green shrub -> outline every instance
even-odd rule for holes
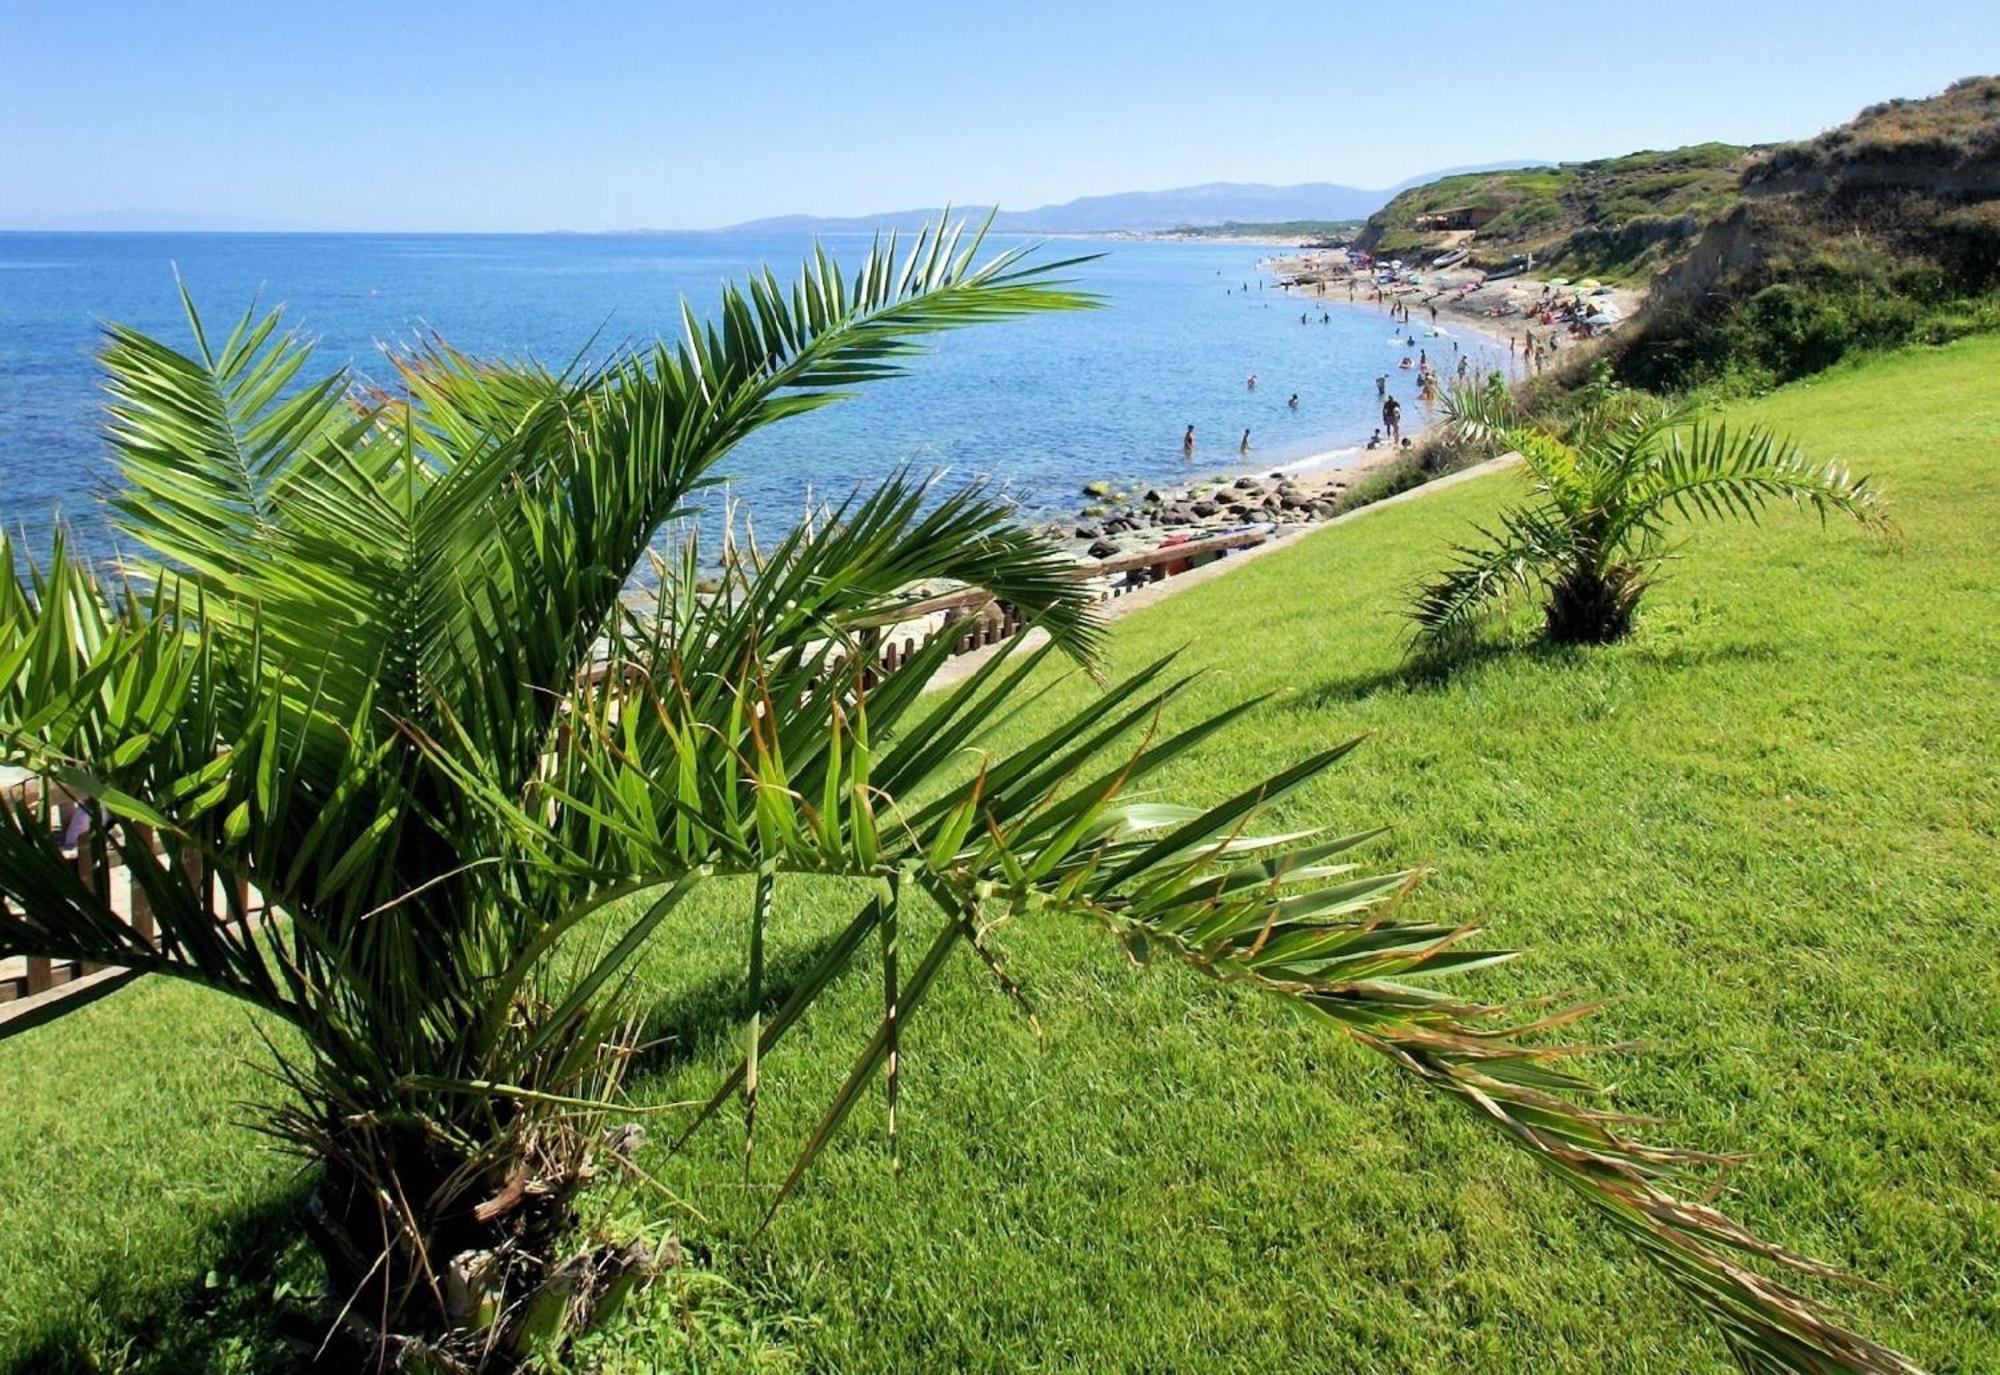
[[[1851,326],[1844,310],[1805,288],[1787,282],[1767,287],[1749,299],[1737,325],[1742,351],[1752,355],[1784,381],[1829,367],[1845,353],[1851,337]]]

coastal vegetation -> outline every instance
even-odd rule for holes
[[[1600,374],[1558,428],[1527,423],[1519,403],[1496,377],[1490,387],[1457,389],[1447,397],[1446,424],[1459,441],[1520,455],[1531,485],[1531,501],[1506,507],[1477,531],[1478,543],[1456,545],[1453,565],[1424,584],[1409,610],[1425,652],[1462,649],[1487,615],[1520,593],[1539,597],[1546,638],[1556,644],[1604,644],[1630,634],[1639,601],[1673,553],[1666,540],[1674,522],[1736,520],[1755,524],[1774,501],[1813,511],[1823,523],[1837,513],[1885,534],[1893,528],[1877,489],[1836,463],[1815,463],[1794,444],[1759,428],[1739,429],[1700,419],[1691,407],[1631,394],[1613,383],[1600,363]]]
[[[1753,151],[1736,145],[1712,143],[1662,152],[1641,152],[1609,159],[1447,177],[1400,194],[1366,223],[1357,243],[1383,257],[1419,257],[1449,243],[1455,231],[1433,227],[1434,218],[1453,210],[1471,210],[1478,225],[1468,242],[1478,263],[1497,268],[1518,255],[1532,255],[1538,267],[1638,284],[1736,200],[1738,179]]]
[[[575,1333],[603,1325],[662,1262],[667,1247],[578,1229],[581,1186],[635,1163],[643,1135],[614,1126],[647,1019],[684,1015],[672,994],[636,1001],[639,956],[723,882],[746,881],[747,901],[693,919],[746,967],[741,1055],[676,1141],[740,1098],[748,1175],[765,1057],[875,944],[882,992],[876,1021],[762,1209],[765,1226],[879,1076],[895,1163],[902,1030],[962,945],[1017,1003],[1020,989],[988,942],[1007,921],[1065,915],[1109,933],[1140,964],[1156,958],[1292,1004],[1468,1108],[1626,1236],[1711,1318],[1739,1360],[1779,1368],[1908,1369],[1901,1357],[1844,1328],[1835,1312],[1742,1260],[1823,1280],[1832,1270],[1754,1235],[1702,1201],[1712,1157],[1635,1138],[1552,1035],[1589,1008],[1523,1014],[1430,985],[1510,960],[1475,930],[1403,915],[1413,870],[1357,871],[1347,854],[1380,832],[1245,828],[1351,752],[1332,741],[1207,807],[1174,806],[1130,791],[1242,719],[1255,702],[1227,705],[1163,734],[1152,727],[1189,685],[1158,658],[1003,749],[990,742],[1051,652],[1093,661],[1097,634],[1059,557],[976,487],[936,502],[901,477],[746,557],[706,596],[692,538],[664,563],[650,613],[622,601],[631,571],[721,457],[747,434],[888,375],[926,332],[1087,302],[1014,252],[982,264],[943,231],[871,253],[851,283],[822,255],[788,294],[766,275],[672,345],[571,374],[470,359],[440,344],[400,362],[401,394],[358,391],[344,369],[310,380],[308,347],[251,313],[216,348],[189,303],[194,355],[115,326],[106,343],[121,530],[156,556],[113,583],[65,553],[0,589],[4,758],[95,801],[76,865],[43,802],[15,801],[0,824],[2,949],[158,973],[234,997],[269,1018],[272,1083],[256,1124],[312,1170],[303,1220],[321,1270],[323,1340],[372,1360],[468,1371],[560,1358]],[[1016,667],[1003,654],[932,705],[922,692],[950,637],[878,680],[868,632],[898,622],[912,586],[939,577],[978,586],[1029,614],[1051,639]],[[802,965],[767,983],[767,940],[805,884],[851,894],[842,926]],[[114,853],[147,899],[156,931],[124,924],[111,904]],[[251,891],[277,915],[253,921]]]
[[[1700,388],[1719,395],[1748,395],[1824,369],[1851,353],[1946,341],[2000,325],[2000,77],[1972,76],[1930,98],[1886,102],[1811,140],[1756,148],[1711,144],[1600,161],[1451,178],[1406,192],[1372,218],[1356,241],[1381,256],[1419,258],[1449,244],[1467,248],[1475,265],[1491,270],[1531,254],[1537,271],[1648,286],[1648,306],[1634,327],[1615,336],[1608,353],[1620,381],[1658,393]],[[1438,217],[1447,210],[1467,210],[1477,228],[1450,229]]]
[[[1391,612],[1399,589],[1447,533],[1506,499],[1493,480],[1370,516],[1346,539],[1312,541],[1126,623],[1109,640],[1108,670],[1145,676],[1153,641],[1191,641],[1189,662],[1221,670],[1162,704],[1164,740],[1195,739],[1160,761],[1156,785],[1218,805],[1359,728],[1374,739],[1276,805],[1280,825],[1394,812],[1383,868],[1434,867],[1438,876],[1383,917],[1410,930],[1478,923],[1535,939],[1538,972],[1485,971],[1506,998],[1571,984],[1618,996],[1610,1033],[1657,1047],[1621,1068],[1622,1108],[1690,1114],[1710,1150],[1769,1149],[1729,1195],[1898,1292],[1849,1294],[1871,1325],[1924,1360],[1974,1369],[1996,1354],[1976,1275],[1994,1217],[1979,1164],[1992,1152],[1990,943],[1961,940],[1962,897],[1991,889],[1990,705],[1961,687],[1994,650],[1982,533],[2000,513],[2000,489],[1951,457],[2000,422],[1975,386],[2000,359],[1985,339],[1820,383],[1746,414],[1836,458],[1860,451],[1896,485],[1907,554],[1777,526],[1757,540],[1720,528],[1624,646],[1484,659],[1440,686],[1400,670]],[[1111,1368],[1316,1351],[1362,1363],[1686,1370],[1718,1358],[1670,1307],[1670,1286],[1629,1282],[1586,1225],[1469,1122],[1380,1087],[1246,981],[1218,990],[1188,971],[1131,969],[1083,924],[1018,921],[984,936],[1008,977],[996,992],[984,958],[939,969],[906,1046],[901,1176],[871,1141],[819,1130],[884,1021],[879,979],[836,979],[761,1073],[790,1091],[761,1098],[759,1136],[820,1149],[824,1175],[759,1231],[793,1158],[746,1160],[740,1136],[654,1131],[598,1158],[607,1180],[581,1200],[597,1248],[677,1247],[682,1265],[635,1299],[584,1354],[602,1368],[949,1364],[982,1369],[1085,1350]],[[306,1200],[223,1116],[274,1091],[234,1068],[254,1038],[209,989],[154,981],[0,1048],[0,1066],[21,1107],[1,1130],[10,1229],[1,1342],[17,1367],[231,1365],[272,1358],[270,1318],[325,1282],[280,1218]],[[651,1051],[619,1059],[633,1112],[701,1099],[746,1063],[744,1027],[775,1026],[856,917],[830,877],[788,882],[768,928],[765,996],[747,994],[741,941],[700,937],[758,911],[755,871],[690,894],[681,939],[650,941],[628,967]],[[1042,661],[1023,684],[1048,690],[993,735],[997,758],[1039,758],[1045,740],[1105,699]],[[288,1063],[308,1063],[309,1032],[273,1009],[253,1018]],[[1856,832],[1897,861],[1857,871]],[[1001,1017],[1017,992],[1034,1006],[1035,1026]],[[1281,695],[1248,714],[1231,705],[1267,688]],[[1661,789],[1694,756],[1707,771]],[[1329,657],[1327,618],[1347,628]]]

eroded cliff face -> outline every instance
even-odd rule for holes
[[[1741,204],[1721,219],[1713,223],[1695,240],[1683,258],[1663,269],[1651,285],[1648,303],[1650,309],[1690,306],[1712,296],[1722,282],[1753,274],[1765,262],[1765,242],[1755,223],[1756,216],[1752,205]]]
[[[1949,163],[1857,160],[1827,167],[1775,172],[1744,183],[1743,197],[1754,200],[1791,195],[1799,195],[1837,199],[1877,192],[1912,192],[1940,200],[1965,201],[2000,198],[2000,158]]]

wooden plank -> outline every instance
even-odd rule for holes
[[[124,986],[139,976],[137,971],[119,968],[110,968],[69,981],[48,991],[11,1001],[0,1002],[0,1038],[28,1030],[86,1005]]]
[[[1272,529],[1260,525],[1169,546],[1156,546],[1088,564],[1078,564],[1070,577],[1082,581],[1175,563],[1203,556],[1261,544],[1273,537]],[[895,610],[894,620],[903,622],[942,612],[975,610],[991,604],[995,598],[983,589],[968,587],[921,600]]]

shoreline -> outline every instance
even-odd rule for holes
[[[1277,530],[1263,542],[1235,550],[1182,573],[1098,603],[1106,620],[1116,619],[1233,572],[1251,562],[1294,545],[1293,535],[1300,539],[1331,530],[1391,506],[1419,500],[1474,480],[1512,470],[1520,461],[1518,453],[1506,453],[1440,476],[1418,485],[1324,519],[1289,530]],[[1007,649],[1003,640],[948,659],[925,685],[926,692],[959,684]],[[1047,641],[1047,632],[1033,627],[1022,636],[1021,647],[1029,650]]]
[[[1121,489],[1108,481],[1085,484],[1085,502],[1071,514],[1041,522],[1044,529],[1072,547],[1082,563],[1116,557],[1151,546],[1266,524],[1274,538],[1327,523],[1354,509],[1343,505],[1348,491],[1411,454],[1437,424],[1433,404],[1413,400],[1406,412],[1405,445],[1369,447],[1364,437],[1343,435],[1298,456],[1262,464],[1241,453],[1206,469],[1207,476],[1191,480],[1184,474],[1164,482]],[[1332,278],[1303,280],[1301,274],[1317,265],[1309,257],[1276,255],[1259,258],[1254,269],[1272,278],[1289,298],[1310,300],[1314,308],[1361,307],[1387,311],[1383,302],[1334,296],[1300,296],[1292,287],[1314,285]],[[1492,352],[1495,370],[1515,381],[1522,366],[1515,340],[1498,320],[1459,308],[1453,311],[1454,327],[1476,346]],[[1424,337],[1451,339],[1451,334],[1431,324]],[[1384,368],[1391,378],[1400,370]]]
[[[1569,278],[1522,274],[1493,280],[1488,273],[1458,265],[1440,270],[1421,266],[1407,269],[1421,280],[1382,288],[1370,275],[1356,272],[1339,249],[1274,256],[1259,263],[1258,267],[1276,277],[1285,291],[1300,287],[1354,283],[1367,286],[1369,297],[1358,295],[1346,304],[1382,306],[1372,295],[1377,290],[1414,304],[1433,306],[1467,326],[1514,345],[1522,331],[1560,331],[1563,323],[1538,324],[1525,314],[1526,305],[1554,293],[1557,299],[1567,296],[1612,311],[1607,332],[1619,332],[1635,318],[1648,296],[1643,288],[1599,283],[1589,277],[1574,283]],[[1500,308],[1513,313],[1495,314]]]

